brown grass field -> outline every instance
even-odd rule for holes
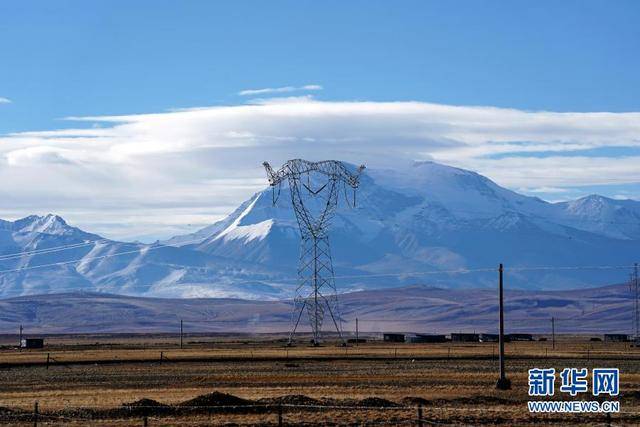
[[[513,384],[511,391],[497,391],[494,386],[497,378],[497,343],[394,344],[375,341],[345,348],[329,343],[317,349],[301,344],[287,349],[277,337],[185,337],[183,350],[172,336],[86,336],[48,336],[46,348],[41,350],[19,350],[10,346],[14,337],[0,338],[0,425],[34,425],[33,408],[37,400],[39,408],[38,425],[142,425],[145,414],[149,426],[191,425],[278,425],[278,409],[282,411],[283,425],[418,425],[418,405],[422,406],[422,425],[457,425],[500,424],[507,425],[562,424],[585,425],[640,425],[640,350],[625,343],[590,342],[587,337],[561,337],[553,350],[550,341],[506,343],[507,373]],[[621,370],[620,396],[621,412],[608,418],[603,415],[528,414],[527,369],[553,366],[558,371],[566,367],[617,367]],[[575,398],[582,400],[600,400],[587,393]],[[213,392],[219,392],[182,405],[178,404]],[[570,399],[569,395],[556,393],[555,400]],[[122,405],[152,398],[128,407]],[[155,406],[158,402],[172,406]]]

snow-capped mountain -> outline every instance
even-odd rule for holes
[[[564,222],[580,229],[620,239],[638,239],[640,235],[640,202],[629,200],[619,200],[611,199],[597,195],[591,195],[574,201],[559,203],[554,206],[561,209],[557,217],[558,222]]]
[[[157,244],[150,245],[112,241],[70,226],[60,217],[51,214],[43,217],[32,216],[12,222],[4,221],[0,222],[0,296],[95,290],[133,295],[180,296],[195,296],[202,295],[255,297],[254,286],[260,290],[260,296],[274,298],[283,294],[283,288],[271,288],[255,279],[268,279],[274,276],[262,267],[249,265],[189,249]]]
[[[330,236],[338,286],[341,291],[419,284],[461,288],[495,286],[495,272],[476,272],[468,274],[432,273],[444,270],[494,268],[501,262],[507,266],[507,286],[534,289],[563,289],[620,282],[628,277],[628,271],[617,269],[556,269],[522,270],[523,267],[558,267],[608,265],[629,265],[637,261],[640,238],[640,202],[592,196],[569,202],[550,203],[505,189],[479,174],[430,162],[421,162],[400,170],[367,169],[362,177],[355,209],[342,200],[334,220]],[[292,208],[288,188],[283,187],[275,207],[269,187],[252,196],[226,218],[197,232],[152,245],[110,241],[70,226],[57,216],[29,217],[14,222],[0,221],[0,297],[57,292],[77,289],[146,296],[192,296],[266,298],[287,298],[295,286],[299,241],[298,227]]]
[[[368,169],[361,181],[356,208],[349,208],[345,202],[339,207],[331,232],[332,251],[337,275],[351,276],[348,280],[337,280],[340,287],[351,290],[411,283],[424,283],[442,286],[494,286],[495,273],[466,275],[410,275],[415,272],[493,267],[501,262],[510,267],[627,265],[637,258],[634,249],[640,239],[640,202],[630,200],[620,201],[593,195],[570,203],[549,203],[537,198],[525,196],[499,186],[487,178],[473,172],[429,162],[421,162],[401,171]],[[283,189],[275,207],[272,202],[271,190],[267,189],[255,195],[224,220],[209,229],[213,232],[201,243],[186,247],[219,256],[269,265],[275,269],[294,274],[298,255],[298,231],[287,189]],[[562,288],[609,283],[626,279],[627,272],[590,270],[558,271],[510,272],[511,285],[529,288]],[[596,209],[589,209],[589,201],[597,197],[601,202]],[[187,240],[200,234],[180,237]],[[400,277],[392,277],[396,273],[405,273]]]

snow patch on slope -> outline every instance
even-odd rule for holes
[[[267,237],[274,222],[272,218],[255,224],[244,225],[240,225],[243,218],[250,213],[261,195],[260,192],[249,205],[235,221],[219,234],[215,238],[214,240],[218,240],[222,238],[225,242],[228,241],[238,239],[242,239],[246,242],[249,242],[253,240],[262,240]]]

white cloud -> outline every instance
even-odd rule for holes
[[[14,217],[34,213],[56,212],[69,218],[75,224],[118,238],[145,235],[164,236],[205,225],[219,218],[267,183],[260,163],[265,160],[278,164],[295,157],[314,159],[332,158],[381,167],[405,163],[409,160],[430,159],[478,171],[511,188],[546,189],[548,193],[589,185],[639,183],[640,179],[640,156],[585,156],[584,150],[612,147],[640,147],[640,113],[569,113],[533,112],[487,107],[463,107],[414,102],[324,102],[301,97],[267,100],[258,104],[213,107],[151,114],[68,118],[89,125],[100,123],[102,127],[26,132],[0,136],[0,195],[3,201],[0,217]]]
[[[569,191],[565,188],[551,187],[544,187],[526,188],[527,187],[518,189],[519,192],[524,193],[540,193],[544,194],[549,193],[565,193]]]
[[[65,149],[60,149],[55,147],[45,146],[32,146],[8,152],[5,156],[7,164],[10,166],[15,166],[24,165],[29,166],[40,163],[46,166],[47,163],[71,163],[70,159],[76,154],[73,150]]]
[[[13,102],[9,99],[5,97],[0,97],[0,104],[5,104]]]
[[[261,98],[252,98],[247,100],[247,104],[267,105],[268,104],[283,104],[287,103],[298,104],[302,102],[311,102],[316,101],[312,95],[306,94],[308,95],[298,96],[279,97]]]
[[[286,93],[300,91],[319,91],[323,89],[322,85],[311,84],[297,87],[293,86],[289,86],[273,88],[249,89],[238,92],[238,95],[243,96],[250,96],[270,94],[279,93]]]

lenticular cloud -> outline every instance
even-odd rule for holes
[[[190,224],[204,224],[223,215],[264,185],[261,163],[266,157],[278,164],[291,158],[336,159],[384,167],[398,167],[410,160],[429,159],[478,171],[511,188],[562,188],[570,186],[631,183],[640,181],[639,157],[640,113],[570,113],[534,112],[488,107],[453,106],[416,102],[327,102],[295,97],[264,100],[249,105],[217,106],[150,114],[67,118],[79,124],[75,128],[11,134],[0,137],[0,194],[6,202],[0,216],[16,217],[29,213],[58,212],[91,228],[116,237],[145,236],[159,231],[165,235],[185,230]],[[610,147],[626,150],[624,155],[602,155]]]

